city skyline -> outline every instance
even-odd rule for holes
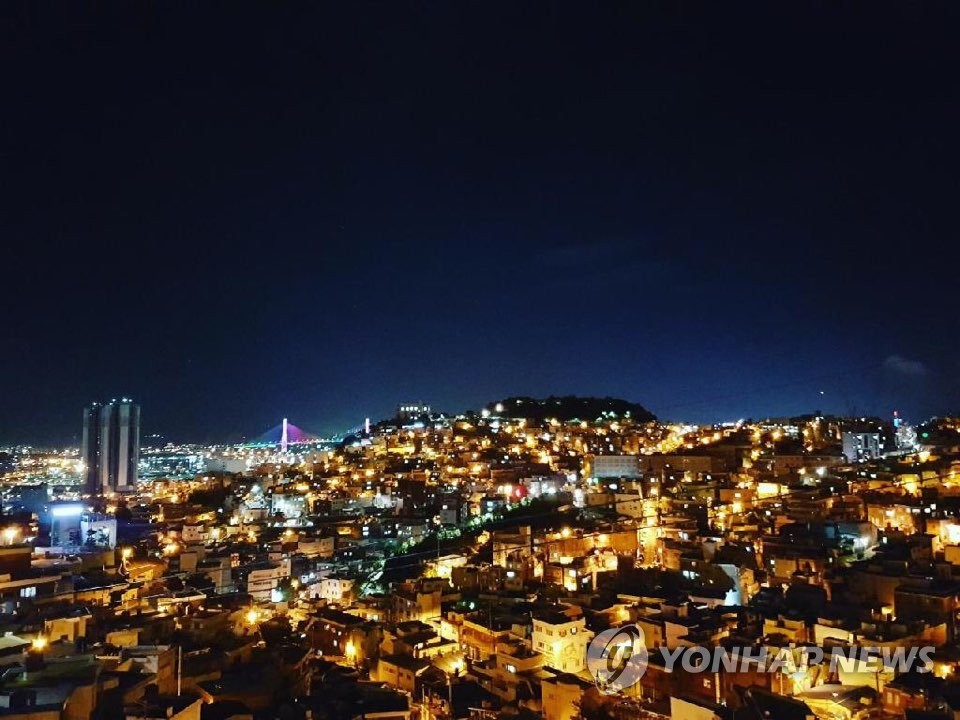
[[[960,3],[474,2],[470,0],[307,2],[53,2],[6,3],[0,11],[0,67],[5,68],[0,156],[0,719],[37,720],[955,720],[960,719],[960,214]]]
[[[846,407],[829,398],[826,391],[812,389],[827,386],[828,378],[821,376],[798,381],[793,384],[810,388],[811,402],[805,406],[802,402],[794,405],[772,402],[772,406],[781,405],[781,412],[774,407],[766,411],[750,411],[750,403],[744,403],[740,412],[732,405],[733,411],[727,414],[708,413],[698,409],[715,402],[726,403],[733,397],[757,395],[776,398],[785,385],[756,388],[752,392],[709,395],[690,402],[668,404],[663,411],[649,407],[640,399],[619,396],[614,393],[566,392],[551,392],[548,388],[540,397],[569,395],[587,397],[613,397],[643,405],[665,422],[687,422],[704,425],[732,422],[737,420],[796,417],[818,413],[841,417],[887,417],[896,412],[915,423],[952,413],[951,406],[945,403],[940,410],[924,414],[908,402],[887,406],[877,396],[861,404],[852,401]],[[164,441],[208,443],[248,442],[270,431],[266,425],[262,428],[223,427],[213,431],[202,431],[193,436],[179,434],[176,430],[148,424],[144,437],[159,437]],[[320,414],[315,419],[300,422],[310,431],[325,437],[341,436],[363,426],[365,420],[379,421],[393,418],[397,405],[386,400],[381,412],[369,412],[361,408],[354,417],[347,416],[339,423]],[[43,437],[43,432],[13,440],[0,435],[0,445],[70,446],[82,444],[82,433]],[[921,381],[928,372],[905,358],[889,358],[874,370],[878,378],[887,375],[886,381],[901,375]],[[482,407],[505,395],[482,398],[469,405],[452,407],[434,401],[435,411],[452,416],[472,412],[479,412]],[[519,395],[534,395],[519,388]],[[265,420],[269,423],[280,418],[273,416]],[[869,372],[871,368],[862,368],[862,372]],[[274,422],[274,431],[281,426]],[[306,416],[311,417],[307,407]]]
[[[283,426],[288,423],[296,438],[293,442],[304,442],[310,439],[328,439],[342,437],[361,431],[371,423],[390,421],[403,416],[402,405],[395,405],[392,412],[388,411],[381,415],[367,415],[352,424],[335,427],[323,433],[314,433],[314,426],[306,429],[294,426],[292,418],[282,417],[280,422],[262,432],[226,431],[216,435],[199,438],[177,437],[163,433],[160,428],[149,428],[151,432],[143,433],[143,437],[161,444],[169,442],[203,444],[223,444],[256,442],[281,443]],[[661,415],[646,408],[662,423],[689,423],[708,426],[733,423],[739,421],[781,420],[786,418],[819,415],[850,418],[866,417],[884,419],[892,418],[913,422],[920,422],[933,419],[936,415],[921,417],[906,417],[898,408],[877,412],[851,406],[846,413],[825,410],[823,402],[816,407],[795,412],[781,413],[748,413],[706,419],[680,415]],[[83,408],[83,425],[74,438],[78,442],[6,442],[0,436],[0,446],[33,445],[39,447],[69,447],[73,445],[81,448],[81,457],[86,457],[88,412],[98,419],[100,410],[107,406],[132,404],[136,409],[137,440],[140,445],[140,405],[126,398],[119,401],[113,399],[106,403],[92,403]],[[485,406],[492,405],[496,400],[488,400],[469,407],[452,410],[442,407],[431,408],[432,414],[456,417],[466,414],[480,414]],[[605,395],[603,399],[633,402],[628,399]],[[602,397],[570,394],[567,397]],[[538,399],[562,396],[559,394],[550,394]]]

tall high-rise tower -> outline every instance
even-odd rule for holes
[[[84,410],[83,421],[83,459],[86,467],[85,491],[92,494],[121,491],[136,485],[139,456],[140,407],[131,400],[124,398],[103,405],[94,404]]]
[[[100,410],[102,406],[98,403],[94,403],[83,409],[82,432],[82,460],[84,464],[84,492],[97,495],[100,491]]]

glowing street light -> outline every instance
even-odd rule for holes
[[[6,544],[13,544],[15,539],[19,533],[18,528],[12,526],[4,529],[3,532],[4,539],[6,540]]]
[[[48,642],[46,638],[42,636],[38,636],[32,639],[32,649],[37,652],[41,652],[47,646]]]

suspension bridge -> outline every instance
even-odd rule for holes
[[[279,446],[281,452],[286,453],[291,446],[336,444],[341,442],[345,437],[362,431],[364,427],[354,428],[332,437],[323,437],[307,431],[289,422],[288,418],[283,418],[280,423],[272,427],[247,444],[251,446]]]

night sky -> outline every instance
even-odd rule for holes
[[[958,334],[960,111],[960,6],[956,3],[679,3],[356,2],[324,3],[8,3],[0,11],[0,258],[0,442],[77,443],[83,404],[128,394],[142,403],[143,431],[178,440],[223,440],[257,435],[286,417],[321,434],[391,414],[399,401],[422,400],[454,412],[511,394],[611,394],[642,403],[663,418],[704,421],[808,412],[902,413],[911,421],[960,409]]]

